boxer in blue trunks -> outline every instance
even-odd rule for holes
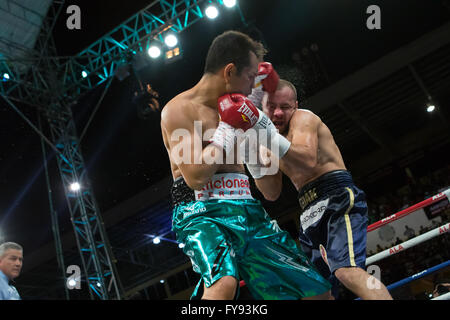
[[[191,298],[210,300],[237,298],[239,280],[244,279],[251,294],[257,299],[332,299],[329,281],[322,277],[288,233],[280,229],[275,222],[271,221],[259,201],[253,199],[243,163],[238,161],[236,131],[230,124],[244,126],[250,124],[255,125],[259,115],[267,127],[269,123],[263,113],[256,115],[250,110],[243,110],[235,100],[242,100],[252,92],[265,51],[263,46],[246,35],[236,31],[228,31],[215,38],[208,51],[204,75],[194,87],[178,95],[166,104],[161,113],[161,127],[164,143],[168,153],[174,182],[172,187],[173,227],[178,241],[184,244],[183,252],[191,259],[193,270],[202,276]],[[280,136],[280,140],[284,139],[284,153],[291,145],[285,138]]]
[[[365,271],[367,223],[367,208],[364,192],[354,185],[351,175],[346,169],[343,159],[330,131],[317,115],[308,110],[298,109],[296,88],[288,81],[280,80],[277,89],[266,97],[262,106],[264,112],[272,121],[281,134],[291,142],[289,150],[280,160],[278,173],[271,175],[262,175],[263,166],[251,165],[247,166],[255,181],[258,188],[268,200],[276,201],[282,189],[282,172],[288,176],[299,192],[300,216],[300,232],[299,239],[303,250],[323,275],[333,284],[338,284],[337,279],[348,289],[363,299],[388,300],[392,298],[384,285]],[[338,290],[332,290],[334,295]]]

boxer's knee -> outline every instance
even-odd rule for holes
[[[356,285],[360,283],[366,283],[366,278],[367,280],[368,275],[366,271],[358,267],[342,267],[344,268],[340,268],[335,271],[335,275],[338,280],[347,287]]]

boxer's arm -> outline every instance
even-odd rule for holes
[[[179,168],[186,182],[189,187],[195,190],[201,190],[217,171],[221,164],[225,162],[218,159],[223,159],[223,152],[218,146],[211,144],[202,149],[202,150],[198,164],[194,163],[184,163],[178,164],[178,168]],[[204,159],[208,157],[212,159],[211,163],[205,163]],[[192,149],[194,147],[191,145]]]
[[[255,183],[258,189],[263,195],[266,200],[272,201],[276,201],[279,197],[281,193],[282,189],[282,173],[280,170],[274,175],[266,175],[258,179],[255,179]]]
[[[246,154],[244,159],[248,159],[248,161],[244,161],[250,174],[253,178],[258,189],[268,201],[274,201],[278,199],[282,189],[282,173],[279,168],[279,159],[275,156],[268,149],[254,141],[250,142],[248,138],[244,142],[246,145],[245,151],[254,154],[259,155],[259,159],[249,159]]]
[[[162,128],[165,132],[165,142],[168,147],[168,151],[171,162],[177,166],[188,186],[193,189],[200,190],[211,178],[219,168],[223,160],[223,150],[215,144],[211,143],[202,148],[202,137],[195,133],[194,126],[194,121],[185,117],[181,117],[175,112],[166,112],[163,111],[161,118],[161,124]],[[208,157],[208,162],[204,161]]]
[[[321,122],[317,116],[310,112],[302,112],[297,110],[292,117],[289,126],[289,133],[292,134],[291,145],[288,151],[281,160],[286,162],[293,163],[301,169],[304,170],[309,170],[315,168],[317,164],[318,146],[318,129]]]

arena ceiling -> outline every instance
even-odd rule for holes
[[[25,0],[17,1],[9,0],[0,2],[0,53],[9,59],[20,59],[29,58],[30,53],[34,48],[44,20],[51,4],[52,0],[35,1],[31,0]]]

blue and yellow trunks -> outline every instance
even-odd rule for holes
[[[200,274],[201,278],[191,298],[196,299],[201,298],[204,284],[208,287],[224,276],[233,276],[238,280],[243,279],[254,299],[297,299],[321,294],[329,290],[331,286],[318,272],[288,233],[280,229],[275,221],[270,221],[269,217],[260,202],[248,196],[246,190],[249,190],[248,177],[242,174],[216,174],[209,185],[213,187],[216,180],[216,186],[224,186],[223,190],[201,190],[202,195],[208,194],[209,198],[201,201],[195,200],[199,195],[187,186],[182,178],[175,180],[172,192],[174,206],[173,215],[173,228],[179,242],[184,243],[184,252],[191,260],[194,271]],[[234,188],[233,193],[237,199],[230,199],[229,191]],[[221,200],[219,193],[225,198]]]
[[[367,212],[367,206],[364,192],[355,186],[349,172],[344,170],[336,170],[325,174],[303,187],[299,193],[299,202],[302,209],[300,216],[300,235],[299,239],[303,250],[319,270],[323,276],[334,283],[333,275],[336,270],[343,267],[359,267],[365,270],[367,226],[368,221]]]

